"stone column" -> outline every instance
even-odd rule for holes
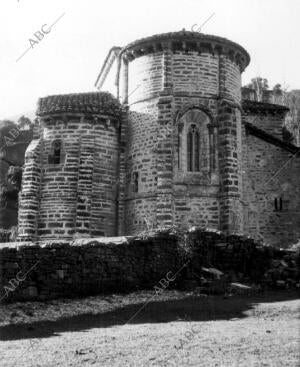
[[[164,47],[162,59],[163,77],[162,82],[162,86],[163,94],[170,94],[172,91],[173,84],[172,79],[172,56],[171,45],[167,44],[164,44],[163,47]]]
[[[173,145],[173,130],[172,107],[173,102],[172,89],[172,54],[171,45],[168,43],[163,43],[163,51],[162,64],[163,68],[162,89],[158,103],[158,130],[157,153],[157,226],[171,226],[173,223]]]
[[[117,190],[117,221],[116,225],[117,235],[124,235],[125,231],[125,197],[126,175],[126,142],[127,138],[128,118],[128,106],[124,106],[122,110],[122,116],[119,128],[119,154],[118,169]]]
[[[219,127],[219,133],[218,137],[219,141],[219,162],[220,184],[220,229],[230,234],[233,233],[240,233],[242,230],[242,216],[241,195],[242,191],[241,182],[241,141],[239,124],[241,124],[241,120],[237,116],[236,108],[223,101],[220,104],[218,113]]]
[[[213,172],[215,167],[214,166],[214,159],[215,152],[214,139],[213,133],[214,135],[214,128],[212,124],[208,124],[209,138],[209,172],[211,173]]]
[[[128,104],[128,62],[127,58],[123,57],[122,61],[123,66],[122,79],[122,103],[124,104]]]
[[[216,172],[218,167],[218,133],[217,126],[213,126],[212,138],[213,140],[213,172]]]
[[[172,130],[168,127],[172,126],[172,121],[170,117],[171,111],[171,104],[173,97],[168,96],[163,98],[161,97],[158,103],[158,123],[159,129],[157,147],[157,222],[158,226],[169,226],[173,224],[173,153]]]
[[[226,87],[227,70],[226,67],[226,55],[220,55],[219,64],[219,93],[220,91],[218,106],[218,151],[219,155],[218,160],[219,164],[220,186],[220,229],[228,234],[241,233],[243,225],[243,214],[241,200],[242,191],[241,176],[241,161],[242,157],[241,146],[241,116],[238,109],[237,103],[232,100],[230,92]]]
[[[39,217],[40,194],[40,190],[42,171],[42,152],[43,150],[42,145],[43,143],[41,139],[33,139],[27,149],[25,155],[25,162],[22,180],[22,187],[19,196],[18,230],[18,241],[33,241],[37,239],[37,225]]]
[[[82,237],[89,237],[91,229],[91,200],[93,185],[93,174],[94,160],[95,148],[93,142],[93,137],[87,135],[81,137],[80,146],[80,151],[78,172],[77,195],[76,219],[75,232],[75,238]]]

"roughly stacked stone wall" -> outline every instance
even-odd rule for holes
[[[168,289],[175,287],[183,287],[188,283],[194,287],[201,284],[202,267],[214,267],[226,273],[233,282],[237,278],[249,282],[263,282],[266,271],[270,269],[273,259],[282,260],[287,253],[274,248],[261,246],[252,239],[234,235],[229,236],[218,231],[194,229],[188,232],[170,231],[154,232],[143,237],[129,238],[122,237],[114,238],[98,238],[70,241],[57,240],[32,243],[9,243],[0,245],[0,296],[3,302],[34,300],[41,300],[65,297],[87,296],[109,292],[126,292],[139,289],[154,289],[163,285],[159,282],[167,277],[173,280],[167,285]],[[294,265],[294,279],[299,281],[299,272]],[[299,253],[295,260],[299,262]]]
[[[176,237],[167,235],[163,235],[152,238],[142,239],[127,239],[123,237],[117,238],[109,244],[107,239],[103,239],[77,240],[73,242],[55,241],[26,244],[1,244],[0,251],[0,281],[1,297],[7,295],[4,286],[11,287],[10,279],[23,279],[13,292],[7,290],[8,294],[4,301],[13,301],[31,299],[41,300],[62,297],[69,297],[89,295],[117,291],[126,291],[152,287],[158,284],[159,280],[166,277],[167,273],[171,271],[175,274],[180,268],[180,259],[177,254]],[[32,268],[26,276],[23,275]]]
[[[265,271],[270,267],[272,259],[274,255],[280,257],[279,252],[271,247],[265,247],[261,246],[256,242],[253,239],[237,235],[227,235],[221,232],[206,230],[195,230],[189,234],[187,241],[191,249],[192,256],[189,268],[194,274],[200,274],[202,266],[207,267],[211,266],[227,273],[236,275],[241,274],[242,277],[252,281],[262,282]]]

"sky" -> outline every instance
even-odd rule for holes
[[[299,70],[300,48],[299,43],[300,29],[300,0],[148,0],[111,0],[107,1],[95,0],[0,0],[0,120],[31,111],[35,111],[38,98],[53,94],[95,91],[94,84],[103,62],[111,46],[123,46],[137,39],[155,34],[183,30],[190,30],[194,24],[200,25],[214,13],[213,17],[203,26],[202,33],[211,34],[227,38],[242,45],[250,54],[251,62],[242,77],[243,84],[249,83],[253,77],[260,76],[268,79],[271,87],[278,83],[291,89],[300,89],[300,75]],[[38,34],[39,40],[33,35],[42,29],[46,32],[43,38]]]

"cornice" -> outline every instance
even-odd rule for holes
[[[184,52],[195,51],[199,53],[204,52],[208,52],[214,54],[221,54],[226,56],[239,65],[242,72],[246,68],[250,61],[250,57],[247,51],[240,45],[225,38],[216,36],[203,34],[198,32],[192,32],[183,30],[183,31],[160,34],[145,38],[140,39],[133,42],[124,47],[120,52],[120,56],[127,60],[131,61],[140,56],[157,52],[162,52],[166,50],[171,50],[175,51],[179,50]]]

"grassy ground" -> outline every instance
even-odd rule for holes
[[[268,293],[257,296],[237,296],[227,299],[220,296],[211,296],[207,297],[185,292],[165,291],[161,296],[149,291],[122,295],[100,296],[77,300],[60,300],[43,303],[19,303],[0,306],[0,367],[55,366],[99,366],[103,367],[126,366],[239,366],[300,366],[300,334],[299,311],[300,301],[296,294],[284,292]]]

